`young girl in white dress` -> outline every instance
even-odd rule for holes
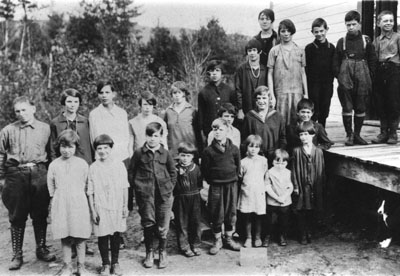
[[[266,185],[268,178],[268,159],[259,155],[260,148],[262,144],[262,138],[258,135],[249,135],[245,143],[247,150],[247,157],[241,160],[241,169],[240,174],[241,182],[239,200],[238,209],[243,215],[246,228],[246,240],[244,244],[245,247],[252,247],[252,227],[255,227],[254,231],[255,235],[254,240],[254,247],[258,247],[262,245],[261,236],[261,227],[262,215],[266,215]],[[252,221],[254,221],[254,225],[252,225]]]
[[[122,161],[113,159],[111,154],[114,143],[110,136],[103,134],[95,138],[93,145],[98,158],[90,167],[89,171],[88,194],[93,223],[94,223],[94,235],[98,237],[98,244],[102,262],[101,275],[106,275],[111,274],[118,275],[122,274],[119,266],[118,259],[120,244],[120,234],[126,231],[126,219],[128,215],[128,189],[129,185],[126,167]],[[109,257],[109,243],[111,246],[111,264]]]
[[[75,131],[69,129],[61,132],[57,140],[56,145],[61,155],[50,164],[47,177],[47,183],[50,196],[52,199],[50,204],[51,208],[51,226],[54,239],[61,239],[64,265],[59,275],[72,275],[71,254],[71,246],[76,244],[77,254],[77,271],[78,275],[84,274],[85,250],[85,240],[89,238],[91,233],[92,228],[90,220],[89,205],[86,195],[88,172],[89,168],[87,162],[83,159],[75,156],[76,149],[79,148],[79,138]]]

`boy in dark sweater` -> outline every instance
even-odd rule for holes
[[[238,189],[237,184],[240,167],[240,155],[239,150],[227,137],[228,123],[224,120],[219,118],[213,121],[212,126],[214,133],[214,139],[211,145],[204,150],[201,161],[201,171],[204,178],[210,186],[209,188],[208,203],[212,227],[215,239],[214,243],[209,252],[212,255],[217,254],[222,247],[222,223],[224,223],[225,231],[225,235],[224,239],[226,247],[239,252],[241,246],[233,240],[233,234],[236,221],[236,216]]]
[[[336,49],[337,53],[338,65],[340,69],[338,77],[338,94],[342,107],[343,124],[347,135],[346,146],[353,146],[354,144],[363,145],[369,144],[360,137],[361,130],[366,113],[366,100],[368,95],[372,89],[372,84],[371,79],[375,72],[376,63],[377,59],[373,44],[367,36],[361,34],[360,30],[360,14],[356,11],[350,11],[345,16],[345,23],[347,30],[346,36],[338,40]],[[354,109],[354,133],[352,127],[352,115]]]
[[[337,75],[337,61],[335,47],[332,43],[329,43],[326,37],[327,32],[329,29],[325,20],[321,18],[318,18],[313,21],[311,31],[315,37],[314,41],[306,46],[305,50],[306,56],[306,69],[309,98],[315,103],[315,111],[312,119],[325,127],[327,116],[328,118],[331,101],[331,98],[333,94],[333,84],[334,76]]]

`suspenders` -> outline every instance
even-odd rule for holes
[[[347,52],[346,51],[346,37],[343,37],[343,51],[345,55],[346,59],[352,58],[352,56],[349,56]],[[365,53],[367,43],[366,36],[364,35],[362,35],[363,46],[364,52]],[[362,60],[364,60],[363,58]]]

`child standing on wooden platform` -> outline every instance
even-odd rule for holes
[[[294,189],[294,195],[297,197],[294,203],[294,208],[297,214],[300,239],[300,243],[304,245],[311,242],[311,233],[313,229],[314,219],[314,215],[319,215],[323,209],[325,178],[325,169],[323,153],[321,149],[316,147],[315,146],[312,141],[315,134],[315,129],[313,123],[309,121],[300,123],[297,128],[297,132],[303,145],[293,150],[293,160],[292,173]]]
[[[128,215],[128,188],[129,186],[127,172],[124,164],[121,160],[112,158],[112,151],[114,143],[110,136],[103,134],[95,138],[93,145],[98,158],[90,167],[89,174],[88,193],[94,228],[94,233],[98,238],[98,244],[102,262],[101,275],[108,275],[109,273],[117,275],[122,275],[118,260],[120,245],[120,234],[127,230],[126,219]],[[111,247],[111,264],[109,257],[109,243]]]
[[[72,275],[72,266],[71,261],[72,245],[76,245],[77,255],[77,274],[84,275],[85,271],[84,265],[85,261],[85,240],[89,238],[91,234],[92,228],[90,220],[90,216],[88,200],[86,195],[89,166],[85,160],[74,155],[79,145],[79,138],[75,131],[69,129],[61,132],[54,148],[62,155],[50,163],[47,176],[47,184],[51,200],[51,225],[54,239],[61,239],[64,265],[59,273],[61,275]]]
[[[266,188],[268,168],[268,160],[264,157],[259,155],[260,149],[263,141],[259,135],[250,135],[246,140],[245,144],[247,149],[247,157],[241,160],[241,168],[239,177],[241,179],[238,209],[243,215],[243,219],[245,223],[246,237],[244,247],[250,247],[254,244],[254,247],[259,247],[262,245],[261,234],[261,222],[263,217],[266,213],[266,192],[265,194]],[[256,234],[252,238],[252,230]]]

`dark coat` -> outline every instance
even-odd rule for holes
[[[323,44],[316,40],[309,44],[305,47],[306,61],[306,71],[307,79],[308,83],[315,82],[333,82],[334,76],[338,75],[338,67],[335,46],[327,41],[324,43]]]
[[[198,194],[203,185],[202,184],[202,175],[199,166],[193,163],[186,167],[179,164],[176,166],[177,174],[177,181],[176,185],[174,189],[174,196]]]
[[[261,43],[262,47],[262,52],[260,55],[260,64],[267,66],[268,62],[269,52],[271,49],[273,47],[278,44],[280,43],[278,35],[273,29],[272,33],[273,32],[270,38],[265,39],[261,38],[261,30],[254,38],[256,39]]]

